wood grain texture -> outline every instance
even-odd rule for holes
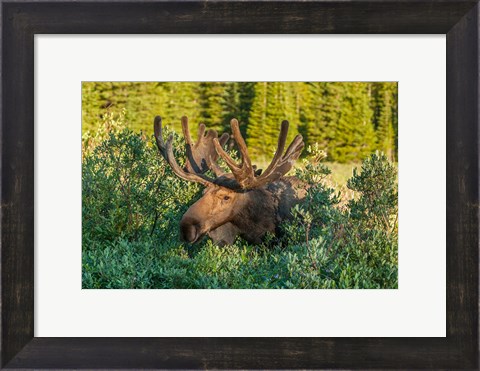
[[[430,339],[414,338],[410,339],[352,338],[181,338],[174,339],[162,338],[35,338],[8,364],[8,368],[73,368],[81,366],[88,369],[119,368],[167,368],[242,369],[280,369],[309,368],[322,369],[340,368],[345,369],[354,367],[367,368],[455,368],[466,364],[462,354],[450,350],[452,345],[444,339]]]
[[[14,369],[23,368],[47,369],[54,368],[291,368],[478,368],[478,214],[479,34],[479,10],[477,1],[354,1],[303,2],[299,1],[261,2],[182,2],[152,1],[136,3],[130,1],[108,2],[0,1],[2,25],[2,111],[0,127],[1,133],[1,220],[1,366]],[[33,338],[33,250],[34,236],[33,203],[34,137],[33,84],[34,70],[33,37],[37,33],[447,33],[447,320],[447,338],[241,338],[237,339],[87,338]]]
[[[2,75],[1,158],[1,301],[2,308],[1,327],[1,360],[3,364],[17,353],[33,337],[33,311],[34,299],[33,295],[34,215],[34,154],[33,150],[34,142],[33,121],[34,117],[33,96],[33,35],[26,28],[19,28],[15,18],[2,26]],[[9,17],[3,8],[3,15]]]
[[[371,1],[222,1],[142,2],[57,2],[39,1],[31,4],[13,3],[6,5],[10,15],[21,23],[27,23],[36,33],[105,33],[109,34],[124,33],[140,34],[145,33],[173,33],[177,34],[200,33],[206,34],[217,33],[230,33],[235,34],[258,33],[278,34],[345,33],[447,33],[454,24],[470,9],[475,5],[475,1],[382,1],[375,0]]]
[[[478,342],[471,343],[466,339],[478,339],[478,314],[479,222],[478,218],[479,208],[479,117],[479,7],[478,5],[450,30],[447,36],[447,182],[447,330],[448,336],[457,341],[457,345],[467,359],[478,358]]]

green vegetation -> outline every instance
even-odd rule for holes
[[[174,175],[154,146],[152,137],[134,131],[124,125],[129,115],[122,110],[119,114],[111,112],[102,115],[102,122],[97,131],[88,131],[83,134],[82,189],[82,288],[398,288],[397,186],[395,169],[383,154],[375,153],[368,157],[346,183],[353,197],[346,197],[340,189],[332,187],[328,167],[322,162],[325,157],[317,145],[309,146],[308,155],[295,170],[295,174],[310,186],[305,202],[292,210],[293,219],[283,224],[284,237],[269,236],[263,245],[253,246],[238,238],[232,246],[217,247],[207,239],[191,247],[181,243],[178,236],[179,222],[186,209],[201,196],[201,188],[196,184],[183,181]],[[183,159],[183,139],[176,136],[174,151],[177,159]]]
[[[82,109],[83,133],[89,132],[94,133],[103,120],[106,112],[117,114],[126,109],[127,126],[133,131],[151,133],[154,116],[161,115],[164,123],[180,133],[180,118],[186,114],[194,125],[203,122],[209,127],[222,131],[230,131],[229,122],[234,117],[239,120],[241,129],[254,158],[270,158],[276,146],[276,135],[283,120],[290,121],[289,140],[298,132],[303,134],[306,144],[312,146],[317,142],[327,153],[327,160],[340,163],[361,162],[364,158],[377,150],[384,152],[392,162],[397,159],[397,83],[392,82],[177,82],[83,82],[82,87]]]

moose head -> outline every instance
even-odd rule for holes
[[[305,191],[300,188],[297,178],[283,176],[291,169],[301,153],[304,143],[301,135],[297,135],[285,152],[289,122],[282,122],[276,151],[270,164],[263,172],[252,165],[245,142],[240,132],[239,125],[236,119],[231,120],[232,135],[237,145],[241,160],[238,164],[223,148],[230,136],[225,133],[219,138],[216,130],[208,130],[205,134],[206,128],[204,124],[199,125],[197,142],[193,142],[190,134],[187,117],[182,117],[182,129],[186,144],[186,159],[184,167],[179,166],[173,154],[173,135],[169,136],[166,143],[163,138],[161,117],[157,116],[154,121],[154,132],[157,146],[161,154],[178,177],[185,180],[199,183],[205,187],[202,197],[189,208],[183,216],[180,223],[180,233],[183,240],[193,244],[207,234],[218,245],[232,244],[238,235],[252,243],[260,243],[267,232],[277,233],[280,222],[290,215],[290,208],[304,197]],[[220,156],[232,173],[226,173],[217,162]],[[204,175],[209,169],[215,174],[215,178]]]

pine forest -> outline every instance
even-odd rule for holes
[[[202,122],[220,132],[230,132],[229,122],[233,118],[237,118],[252,156],[259,158],[269,158],[274,151],[281,122],[286,119],[290,122],[289,141],[298,133],[302,134],[307,146],[316,144],[326,152],[329,161],[343,163],[358,162],[377,150],[384,152],[391,161],[397,161],[398,145],[398,91],[396,82],[82,82],[82,132],[94,132],[107,112],[116,113],[124,112],[130,129],[150,135],[152,131],[153,119],[156,115],[162,116],[164,123],[180,133],[180,118],[187,115],[192,128]]]

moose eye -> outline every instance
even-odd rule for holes
[[[230,196],[225,195],[223,198],[223,200],[228,201],[230,198]]]

